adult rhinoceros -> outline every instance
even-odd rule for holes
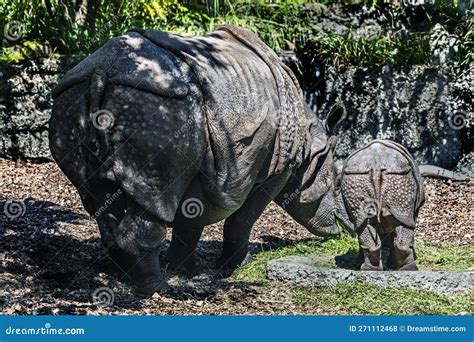
[[[135,30],[112,39],[66,74],[54,91],[54,105],[50,125],[50,149],[57,163],[79,192],[85,208],[97,220],[103,243],[122,268],[135,281],[138,291],[147,294],[167,289],[159,267],[159,248],[165,238],[165,227],[173,227],[172,241],[165,258],[171,266],[189,269],[194,266],[194,251],[204,226],[225,219],[223,250],[218,265],[231,271],[247,260],[249,236],[252,226],[269,202],[273,200],[282,207],[298,222],[317,235],[337,235],[334,216],[333,169],[332,151],[336,142],[331,132],[345,111],[338,105],[323,123],[305,106],[300,89],[291,71],[280,63],[274,52],[248,30],[226,24],[207,36],[183,37],[157,31]]]

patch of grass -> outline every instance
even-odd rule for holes
[[[312,55],[327,61],[332,65],[338,67],[348,67],[352,66],[363,67],[369,67],[378,66],[384,64],[399,65],[410,65],[425,64],[429,62],[430,52],[429,36],[421,33],[401,36],[381,36],[368,39],[361,37],[356,38],[351,31],[346,34],[341,35],[329,34],[324,37],[309,41],[306,46],[304,43],[301,50]]]
[[[337,309],[338,313],[343,314],[409,315],[446,314],[471,314],[473,309],[474,294],[472,291],[469,295],[450,296],[446,296],[427,291],[404,289],[387,289],[359,282],[349,282],[337,285],[335,288],[319,287],[310,289],[297,287],[290,290],[294,304],[304,306],[323,306],[333,309]]]
[[[322,38],[317,39],[311,42],[309,47],[304,47],[304,50],[308,50],[312,54],[326,60],[332,65],[345,67],[352,66],[370,66],[379,65],[385,63],[393,63],[394,58],[395,42],[389,37],[382,37],[374,39],[366,39],[362,37],[358,38],[353,37],[352,31],[348,33],[341,35],[330,34]]]
[[[17,62],[24,59],[25,58],[24,54],[22,54],[20,50],[16,49],[6,48],[0,48],[0,62],[3,63],[9,64]]]
[[[474,291],[467,295],[446,296],[423,290],[416,290],[400,288],[387,289],[360,282],[339,283],[335,288],[325,287],[306,288],[289,285],[287,289],[292,301],[296,305],[325,307],[331,312],[335,310],[341,314],[411,315],[432,314],[469,314],[473,312]],[[335,254],[356,253],[358,249],[358,244],[356,239],[343,232],[339,239],[321,240],[309,240],[295,243],[291,245],[258,253],[251,262],[236,271],[233,276],[235,280],[261,283],[265,286],[272,286],[271,282],[266,280],[265,266],[269,260],[291,255],[326,254]],[[474,271],[474,246],[459,246],[444,244],[434,244],[422,242],[416,242],[415,247],[418,257],[417,263],[420,269]]]
[[[432,244],[421,242],[417,242],[415,245],[415,250],[418,257],[417,262],[419,269],[426,269],[438,271],[474,271],[474,246],[461,246],[442,244]]]
[[[28,58],[35,57],[42,57],[59,58],[59,55],[52,49],[49,46],[41,44],[37,41],[33,41],[25,40],[20,44],[8,47],[4,47],[0,48],[0,62],[7,63],[15,63]]]
[[[255,255],[252,261],[240,268],[235,272],[233,277],[237,280],[253,282],[264,282],[266,278],[265,266],[268,261],[290,255],[329,254],[337,254],[356,253],[358,250],[358,241],[344,232],[339,239],[317,240],[318,239],[299,242],[283,247],[261,252]],[[415,242],[415,249],[418,257],[417,262],[419,268],[440,271],[470,271],[474,270],[474,246],[459,246],[444,244],[433,244],[421,242]]]
[[[344,232],[339,239],[317,240],[309,240],[300,242],[287,246],[262,252],[255,255],[252,261],[240,268],[234,273],[233,277],[238,280],[253,282],[264,282],[266,279],[266,274],[265,270],[266,264],[269,260],[275,259],[290,255],[326,254],[341,254],[350,253],[358,251],[358,247],[357,240],[351,237]]]

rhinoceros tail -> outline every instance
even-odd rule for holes
[[[111,112],[101,108],[104,94],[107,83],[107,74],[100,68],[96,68],[91,75],[90,82],[90,97],[89,95],[90,103],[89,112],[91,123],[91,143],[96,145],[97,157],[102,163],[105,160],[110,150],[110,144],[108,136],[108,130],[113,123],[114,119],[113,115]]]
[[[374,200],[376,208],[375,209],[375,213],[377,217],[377,221],[380,222],[380,215],[382,208],[382,201],[381,190],[383,178],[381,169],[380,164],[377,159],[376,159],[371,171],[371,179],[374,192]]]

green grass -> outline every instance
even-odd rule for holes
[[[461,246],[442,244],[432,244],[419,242],[415,244],[415,249],[418,257],[417,264],[420,269],[426,269],[438,271],[446,271],[450,270],[455,271],[474,271],[474,246]]]
[[[393,315],[468,314],[472,314],[473,310],[474,292],[468,295],[448,296],[441,295],[431,292],[419,290],[401,289],[387,289],[359,282],[347,282],[349,283],[340,284],[333,288],[322,287],[309,289],[305,288],[295,287],[290,289],[291,296],[294,304],[304,306],[315,306],[324,307],[331,311],[336,309],[338,314],[360,314]]]
[[[252,261],[243,267],[238,269],[234,274],[234,278],[238,280],[254,282],[264,282],[266,278],[265,269],[266,263],[270,260],[286,256],[293,255],[324,254],[337,254],[354,253],[358,251],[358,245],[357,240],[344,233],[339,239],[319,240],[310,240],[296,243],[283,247],[261,252],[255,255]],[[444,244],[435,244],[420,242],[416,242],[415,247],[418,259],[417,264],[420,269],[442,271],[450,270],[459,271],[474,271],[474,246],[459,246]]]
[[[265,268],[267,261],[290,255],[326,254],[343,254],[358,251],[358,245],[356,239],[352,238],[344,233],[340,239],[318,240],[310,240],[296,243],[288,246],[261,252],[254,256],[253,260],[246,265],[236,270],[233,277],[238,280],[253,282],[264,282],[266,278]]]
[[[303,53],[320,58],[327,61],[334,66],[341,67],[357,66],[358,67],[370,67],[388,64],[397,66],[426,64],[429,63],[430,52],[429,35],[421,33],[401,36],[392,36],[388,35],[375,37],[370,39],[366,39],[362,37],[355,38],[351,31],[346,34],[340,35],[331,34],[315,39],[311,39],[305,44],[301,44]]]
[[[301,306],[317,306],[322,307],[331,312],[336,311],[341,314],[411,315],[420,314],[466,314],[474,312],[474,293],[464,295],[446,296],[423,290],[381,288],[360,282],[349,282],[337,285],[335,288],[323,287],[304,288],[291,285],[286,287],[293,304]],[[295,243],[291,245],[258,253],[251,262],[236,271],[233,276],[233,280],[257,283],[270,287],[274,284],[266,279],[265,265],[270,260],[291,255],[326,254],[337,254],[354,253],[358,251],[358,245],[357,240],[344,233],[339,239],[323,240],[311,240]],[[474,246],[459,246],[444,244],[436,244],[417,242],[415,246],[418,258],[417,262],[419,269],[465,271],[474,270]]]

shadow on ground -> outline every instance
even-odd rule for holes
[[[126,309],[138,310],[142,308],[142,301],[135,297],[130,287],[125,283],[102,246],[95,222],[87,215],[59,206],[52,202],[28,198],[24,200],[0,200],[0,255],[4,256],[1,285],[5,289],[6,296],[0,296],[0,309],[13,301],[22,303],[21,308],[14,313],[27,314],[51,314],[51,307],[41,305],[48,302],[62,313],[78,313],[82,307],[85,311],[91,307],[93,291],[104,286],[113,288],[115,303]],[[251,287],[259,284],[230,281],[221,277],[218,271],[213,267],[219,255],[222,245],[221,241],[205,240],[199,243],[197,250],[198,270],[196,275],[189,277],[175,273],[167,272],[166,276],[175,293],[172,297],[178,300],[204,300],[212,298],[219,292],[234,291],[244,291],[248,295],[256,294],[256,290]],[[291,244],[293,242],[266,235],[261,237],[264,243],[251,243],[251,252],[256,253]],[[18,210],[7,212],[12,203],[16,203]]]

